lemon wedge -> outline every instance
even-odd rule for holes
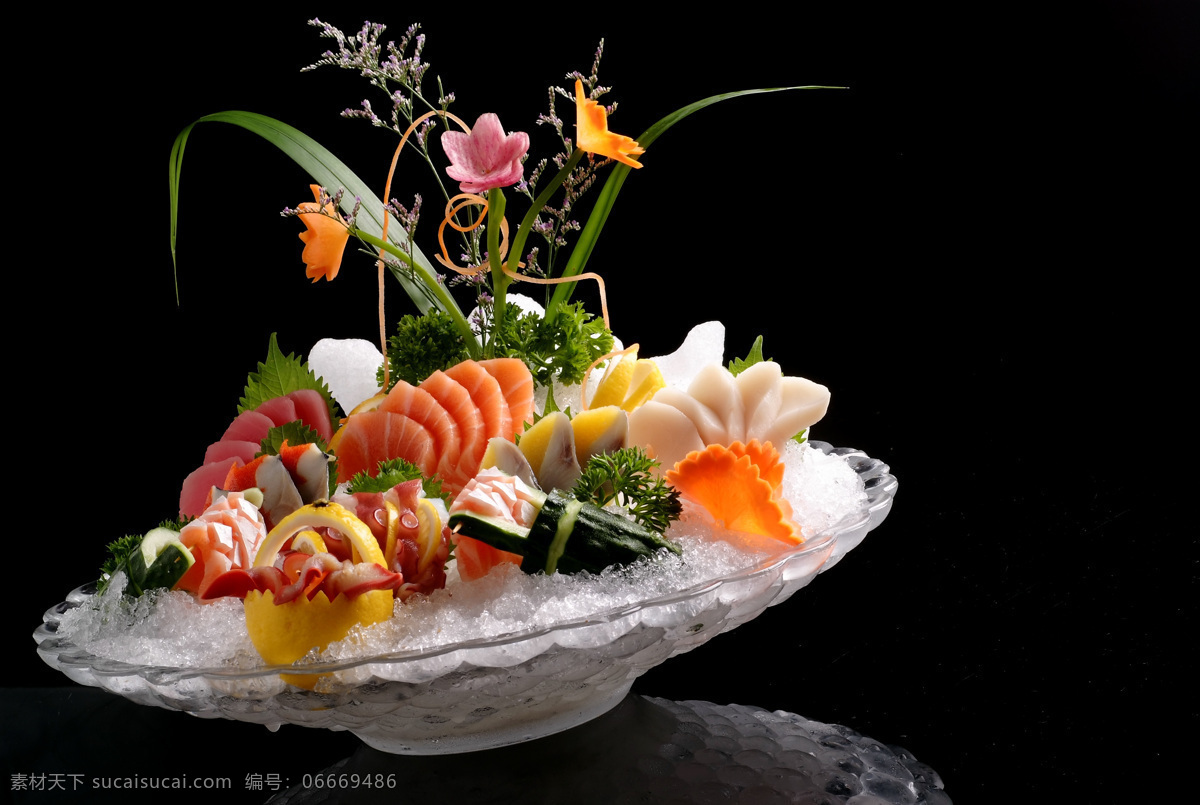
[[[637,362],[636,351],[632,351],[610,368],[598,386],[595,393],[588,404],[589,409],[612,405],[622,406],[630,388]]]
[[[322,538],[316,531],[310,530],[305,530],[295,536],[291,544],[291,550],[305,553],[311,555],[327,552],[326,546]]]
[[[291,664],[314,649],[323,650],[332,642],[343,639],[356,625],[370,625],[390,618],[393,612],[393,594],[391,590],[373,590],[354,597],[338,596],[331,602],[322,590],[310,600],[304,594],[287,604],[275,605],[273,593],[254,590],[247,594],[244,604],[247,629],[252,642],[265,661],[271,664]],[[342,506],[326,501],[319,501],[300,508],[280,521],[267,536],[255,557],[254,566],[260,567],[272,565],[282,546],[293,537],[303,545],[324,548],[323,540],[312,529],[319,527],[334,528],[350,540],[355,561],[378,564],[386,568],[387,564],[377,541],[367,525]],[[285,682],[312,690],[321,674],[281,674]]]
[[[375,590],[350,598],[338,596],[331,602],[323,592],[319,592],[310,600],[303,595],[284,605],[275,605],[272,591],[261,593],[256,590],[249,593],[244,602],[247,629],[253,645],[267,663],[285,665],[301,659],[312,649],[323,650],[331,643],[341,640],[358,624],[368,625],[386,620],[393,615],[393,593],[389,590]],[[284,681],[295,686],[311,690],[323,674],[280,674]]]
[[[418,563],[418,573],[430,565],[434,559],[440,546],[443,526],[441,518],[436,507],[430,500],[423,498],[418,498],[417,515],[419,524],[418,544],[422,550]]]
[[[630,412],[651,399],[657,391],[665,387],[666,383],[656,363],[649,359],[638,359],[631,375],[630,388],[620,406],[626,411]]]

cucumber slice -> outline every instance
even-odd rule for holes
[[[179,541],[179,532],[166,528],[159,527],[151,530],[143,538],[138,549],[131,554],[127,568],[131,592],[137,596],[148,590],[162,588],[171,589],[195,561],[191,551]]]
[[[630,564],[643,556],[652,556],[661,548],[679,554],[679,548],[652,530],[591,504],[580,502],[555,490],[548,495],[531,527],[527,529],[499,519],[463,512],[450,515],[450,525],[464,535],[478,539],[496,548],[523,556],[522,569],[529,573],[546,572],[576,573],[582,571],[597,573],[609,566]]]

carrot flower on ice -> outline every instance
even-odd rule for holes
[[[588,99],[584,96],[582,80],[576,79],[575,85],[577,117],[577,146],[583,151],[608,157],[635,168],[641,168],[642,164],[629,156],[644,154],[644,150],[633,138],[608,131],[607,124],[607,110],[596,101]]]
[[[469,133],[446,131],[441,136],[442,146],[452,164],[445,170],[450,177],[460,182],[460,189],[465,193],[479,193],[516,184],[524,177],[522,160],[529,147],[529,136],[523,132],[514,132],[506,135],[496,114],[487,113],[480,116]]]
[[[322,276],[331,281],[337,276],[349,236],[349,230],[336,211],[336,204],[326,201],[326,212],[321,212],[322,188],[315,184],[310,186],[316,201],[300,203],[298,216],[306,227],[306,231],[298,235],[305,245],[301,258],[306,266],[306,275],[316,283]]]

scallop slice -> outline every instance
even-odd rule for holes
[[[729,439],[725,418],[687,392],[667,388],[659,391],[653,399],[654,402],[669,406],[678,410],[692,422],[703,444],[726,443]]]
[[[689,387],[688,394],[710,410],[724,423],[724,434],[721,439],[706,439],[706,444],[728,444],[734,441],[745,441],[745,420],[742,399],[732,374],[722,366],[710,365],[701,369]]]
[[[630,413],[627,444],[642,446],[649,456],[660,461],[659,472],[671,469],[691,452],[704,449],[705,445],[693,421],[676,407],[659,402],[656,398]]]
[[[771,441],[779,446],[806,428],[810,427],[821,419],[827,411],[830,399],[829,388],[802,377],[784,377],[781,382],[782,399],[778,417],[773,427],[758,438]]]
[[[782,400],[782,370],[778,364],[767,360],[753,365],[742,371],[736,378],[736,385],[743,402],[745,431],[743,442],[755,439],[766,441],[765,434],[772,431],[775,423],[779,417]]]

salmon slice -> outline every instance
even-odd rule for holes
[[[534,407],[534,396],[533,379],[529,370],[519,358],[496,358],[478,362],[481,367],[496,379],[509,406],[511,422],[511,432],[502,435],[511,440],[523,432],[525,423],[532,422]]]
[[[445,374],[463,386],[479,410],[484,426],[485,435],[487,439],[499,436],[507,438],[512,432],[512,420],[508,404],[497,380],[475,361],[466,360],[446,370]]]
[[[461,535],[454,535],[455,548],[454,553],[460,577],[468,581],[483,578],[496,564],[511,563],[520,566],[523,560],[522,556],[500,550],[478,540]]]
[[[456,496],[458,492],[478,471],[487,443],[484,424],[480,411],[465,387],[438,369],[423,381],[419,388],[428,392],[437,400],[458,426],[460,438],[460,451],[456,454],[443,454],[439,456],[439,472],[451,495]]]
[[[353,415],[346,422],[337,453],[339,483],[348,482],[358,471],[374,474],[380,461],[397,458],[402,458],[416,465],[425,476],[431,477],[437,472],[438,454],[435,448],[435,439],[427,428],[419,422],[405,415],[381,410],[374,410]]]
[[[401,380],[397,382],[377,410],[406,416],[425,428],[432,438],[435,457],[460,454],[461,449],[461,439],[457,423],[434,397],[422,388],[415,387]]]

